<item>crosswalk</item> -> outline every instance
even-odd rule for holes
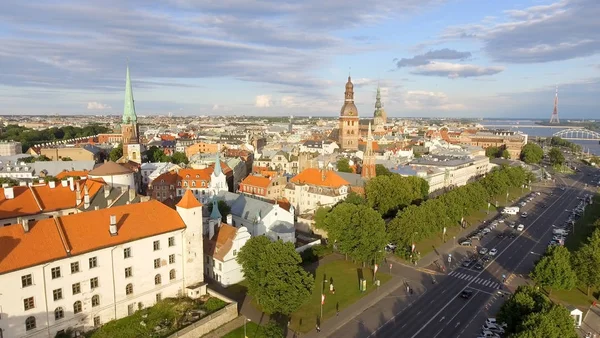
[[[464,280],[468,282],[472,282],[483,286],[492,288],[496,289],[500,289],[502,284],[481,278],[480,278],[470,275],[466,273],[462,273],[456,270],[451,272],[447,275]]]

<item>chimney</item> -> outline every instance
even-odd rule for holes
[[[56,182],[51,180],[51,181],[48,182],[49,187],[52,189],[54,189],[56,186]]]
[[[85,209],[89,208],[90,204],[90,199],[88,186],[86,184],[84,187],[84,207]]]
[[[64,179],[66,180],[61,180],[61,183],[62,187],[67,187],[68,185],[68,180]]]
[[[99,210],[99,206],[95,206],[94,209],[95,210]]]
[[[107,183],[105,186],[104,184],[104,198],[107,198],[109,196],[111,188]]]
[[[19,184],[19,186],[26,186],[27,184],[27,182],[25,181],[20,181]]]
[[[110,215],[110,220],[109,231],[111,235],[111,236],[115,236],[118,234],[117,231],[117,226],[116,215]]]
[[[25,233],[28,233],[30,230],[29,224],[29,220],[27,219],[23,219],[21,224],[22,224],[23,229]]]
[[[68,178],[70,190],[73,191],[75,190],[74,183],[74,178],[72,177],[70,177]]]
[[[128,191],[129,195],[128,201],[131,202],[135,199],[136,195],[136,193],[135,189],[131,189],[131,187]]]
[[[4,187],[4,194],[6,199],[14,199],[14,191],[13,187]]]
[[[38,182],[40,184],[44,184],[45,182],[45,180],[43,179],[39,179]]]
[[[113,200],[111,199],[107,199],[107,207],[111,206],[113,202]]]
[[[232,216],[232,214],[227,214],[226,219],[227,224],[229,225],[233,225]]]
[[[9,184],[8,183],[4,183],[3,182],[2,187],[5,188],[9,187]]]
[[[76,205],[82,204],[80,203],[82,202],[81,191],[79,181],[78,181],[76,185]]]

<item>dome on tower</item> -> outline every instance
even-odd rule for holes
[[[340,114],[340,116],[350,116],[357,117],[358,115],[358,111],[356,105],[352,102],[345,102],[341,109]]]
[[[351,82],[351,78],[352,77],[348,76],[348,80],[345,87],[346,87],[346,91],[349,92],[349,91],[353,91],[353,83]]]

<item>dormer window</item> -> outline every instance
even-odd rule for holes
[[[187,173],[186,178],[190,178],[190,175],[188,174]]]
[[[196,178],[199,178],[199,175],[197,173]]]
[[[164,183],[164,179],[161,179],[161,183]]]
[[[188,183],[186,182],[184,182],[184,187],[188,187]]]
[[[177,182],[177,186],[180,187],[181,187],[181,182],[179,182],[181,181]]]
[[[192,187],[196,187],[196,182],[194,181],[192,181]]]
[[[205,187],[205,181],[202,181],[201,184],[202,187]]]

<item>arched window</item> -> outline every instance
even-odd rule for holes
[[[162,281],[161,275],[159,274],[157,274],[154,279],[155,285],[160,285]]]
[[[169,273],[170,280],[174,280],[176,277],[176,273],[175,269],[171,269]]]
[[[77,301],[73,304],[73,308],[74,314],[78,314],[78,313],[82,312],[82,305],[81,301]]]
[[[92,296],[92,307],[96,307],[96,306],[100,305],[100,300],[99,295],[96,295]]]
[[[130,283],[126,285],[126,295],[131,295],[133,292],[133,285]]]
[[[189,178],[191,176],[188,174],[184,177]]]
[[[187,187],[188,185],[187,181],[184,182],[184,187]]]
[[[196,181],[192,181],[192,187],[196,187]]]
[[[64,311],[62,307],[57,307],[54,312],[55,320],[58,320],[64,318]]]
[[[201,184],[202,187],[205,187],[205,181],[202,181]]]
[[[31,316],[27,318],[25,322],[26,330],[27,331],[31,330],[36,328],[36,321],[35,317]]]
[[[181,182],[179,180],[177,183],[178,188],[179,187],[181,186]]]

